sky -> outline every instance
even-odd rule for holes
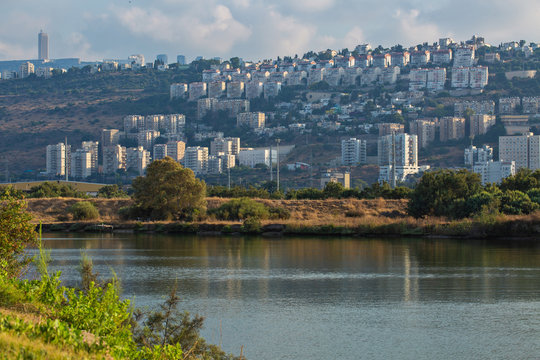
[[[142,54],[151,62],[157,54],[167,54],[170,62],[175,62],[176,55],[184,54],[189,62],[196,56],[229,58],[235,56],[248,60],[259,60],[297,54],[301,56],[310,50],[354,48],[357,44],[366,43],[388,47],[397,44],[409,46],[425,42],[435,42],[442,37],[451,37],[458,41],[468,40],[473,34],[485,37],[486,41],[493,45],[512,40],[540,41],[540,0],[534,0],[336,0],[1,0],[0,29],[0,60],[33,59],[37,57],[37,34],[41,30],[49,34],[50,58],[78,57],[84,60],[125,59],[132,54]]]

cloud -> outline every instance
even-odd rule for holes
[[[351,31],[348,31],[343,40],[343,46],[349,49],[349,50],[353,49],[358,45],[365,42],[364,34],[361,28],[357,26],[353,26],[350,30]]]
[[[437,37],[440,31],[436,25],[432,23],[424,22],[422,17],[420,15],[420,11],[416,9],[412,9],[408,11],[404,11],[399,8],[392,17],[396,20],[395,25],[396,42],[398,40],[409,45],[426,42],[430,42],[433,38],[429,38],[429,35]]]

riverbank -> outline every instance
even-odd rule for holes
[[[120,209],[131,204],[131,199],[90,199],[99,210],[100,217],[93,221],[74,221],[70,219],[67,209],[81,199],[28,199],[28,209],[32,214],[36,223],[42,222],[44,231],[61,232],[99,232],[168,233],[214,235],[236,235],[246,233],[268,236],[306,235],[371,237],[369,236],[432,237],[437,236],[463,238],[529,238],[540,237],[540,213],[518,216],[496,215],[487,215],[454,221],[443,218],[430,217],[422,219],[415,219],[406,214],[407,200],[390,200],[380,199],[368,200],[346,199],[310,200],[256,200],[270,207],[281,207],[287,209],[292,216],[286,220],[264,220],[260,222],[219,221],[211,219],[195,223],[132,221],[121,220],[118,214]],[[230,199],[208,198],[208,209],[218,207]]]

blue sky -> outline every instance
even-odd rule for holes
[[[0,20],[0,60],[33,58],[37,57],[37,33],[42,29],[49,34],[51,58],[80,57],[86,60],[100,60],[104,58],[126,58],[131,54],[143,53],[148,60],[154,59],[156,54],[167,53],[171,61],[179,54],[185,54],[189,60],[196,56],[229,58],[237,55],[249,61],[295,54],[301,55],[309,50],[352,48],[360,43],[389,46],[399,43],[408,46],[449,36],[457,40],[467,40],[474,34],[485,37],[488,43],[497,44],[504,41],[521,40],[540,42],[540,0],[388,0],[382,1],[346,0],[92,0],[2,0]]]

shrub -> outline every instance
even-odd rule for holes
[[[223,204],[218,208],[211,211],[218,219],[225,220],[243,220],[249,218],[267,219],[270,214],[269,209],[263,204],[248,198],[242,198],[238,199],[233,199]]]
[[[361,210],[349,210],[345,212],[345,216],[348,217],[361,217],[365,216],[365,211]]]
[[[82,201],[74,204],[68,210],[73,216],[74,220],[91,220],[99,218],[99,212],[93,203],[86,201]]]
[[[270,218],[273,219],[277,219],[284,220],[288,219],[292,216],[291,215],[290,211],[282,207],[273,207],[269,209]]]
[[[501,205],[500,209],[502,213],[511,215],[528,214],[539,208],[539,205],[531,201],[531,200],[527,195],[520,191],[514,190],[506,190],[500,197]]]
[[[243,223],[242,227],[242,231],[246,233],[260,233],[261,231],[262,225],[259,218],[251,217],[247,219]]]
[[[89,198],[85,193],[75,190],[70,184],[66,184],[51,182],[44,182],[39,185],[32,187],[30,190],[29,198],[49,198],[64,197],[85,198]]]
[[[111,199],[112,198],[126,198],[129,196],[121,189],[120,189],[118,185],[114,184],[115,185],[106,185],[99,189],[97,196],[98,197]]]

